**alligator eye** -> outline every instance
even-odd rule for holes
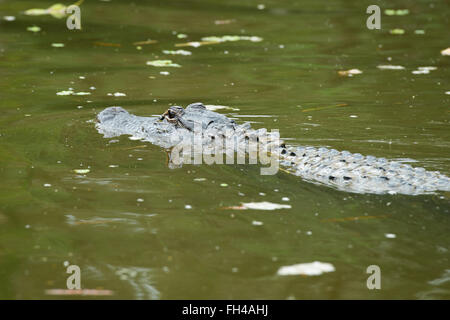
[[[169,119],[170,117],[171,119],[175,117],[175,115],[170,109],[168,112]]]

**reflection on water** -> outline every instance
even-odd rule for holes
[[[440,53],[447,47],[448,6],[445,1],[402,2],[394,9],[408,9],[410,13],[402,16],[383,16],[381,31],[366,29],[366,5],[358,1],[335,1],[325,4],[314,1],[265,1],[262,8],[260,2],[224,1],[119,1],[86,1],[81,5],[83,31],[67,31],[63,21],[49,16],[24,16],[21,12],[39,5],[30,1],[1,1],[0,12],[0,206],[0,298],[53,298],[45,294],[47,289],[66,288],[65,260],[80,266],[82,288],[113,291],[115,298],[131,299],[234,298],[253,299],[450,298],[448,275],[450,228],[448,193],[418,197],[349,194],[307,182],[283,172],[273,176],[261,176],[258,165],[189,165],[172,170],[167,167],[165,150],[123,136],[105,140],[94,128],[95,115],[106,107],[120,105],[132,113],[143,116],[161,115],[170,105],[183,105],[199,101],[239,122],[250,121],[254,128],[279,129],[282,138],[292,144],[321,146],[404,161],[450,175],[449,148],[449,57]],[[312,277],[276,275],[279,268],[320,261],[332,264],[336,271]],[[367,266],[375,264],[381,267],[382,291],[367,290]],[[232,210],[250,203],[284,204],[280,210]],[[225,35],[258,36],[262,41],[216,41]],[[170,60],[181,67],[147,65],[147,61]],[[362,70],[352,77],[338,75],[340,70]],[[209,42],[180,49],[175,45],[198,41]],[[392,8],[390,1],[380,1],[381,10]],[[179,49],[189,50],[191,54],[172,54]],[[405,33],[397,35],[388,31],[402,28]],[[40,32],[26,31],[31,26],[39,26]],[[403,67],[385,71],[387,65]],[[51,7],[51,1],[38,6]]]

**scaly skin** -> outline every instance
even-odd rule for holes
[[[450,178],[438,172],[427,171],[423,168],[414,168],[409,165],[370,156],[324,148],[302,147],[287,146],[281,141],[275,140],[273,135],[264,129],[255,130],[250,128],[249,124],[238,125],[232,120],[221,114],[208,110],[200,103],[193,103],[185,109],[178,107],[171,107],[160,117],[140,117],[130,114],[122,108],[118,107],[107,108],[98,114],[96,127],[98,131],[108,138],[126,134],[165,148],[172,148],[183,140],[194,141],[194,122],[201,123],[203,134],[201,138],[204,153],[212,153],[215,137],[231,136],[235,143],[231,150],[225,146],[220,152],[224,153],[235,152],[244,145],[245,152],[249,152],[245,143],[248,139],[257,137],[260,144],[272,145],[277,141],[278,145],[272,151],[279,157],[280,163],[288,171],[309,181],[327,185],[346,192],[383,194],[403,194],[414,195],[434,193],[438,191],[450,191]]]

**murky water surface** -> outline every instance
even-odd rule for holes
[[[66,289],[66,263],[80,266],[82,289],[112,290],[114,298],[132,299],[233,298],[283,299],[402,298],[450,298],[450,223],[448,194],[417,196],[349,194],[309,183],[281,171],[273,176],[261,176],[258,165],[185,166],[171,171],[166,164],[166,153],[159,147],[121,137],[114,143],[98,134],[91,120],[105,107],[119,105],[138,115],[162,114],[171,104],[186,105],[193,102],[234,107],[219,111],[260,128],[278,129],[290,144],[322,146],[394,159],[417,160],[413,164],[450,175],[450,135],[449,124],[450,58],[439,53],[449,46],[449,7],[447,1],[380,1],[382,9],[410,9],[405,16],[382,16],[382,30],[366,29],[366,1],[224,1],[85,1],[81,6],[82,31],[68,31],[65,20],[47,16],[26,16],[22,12],[30,8],[50,8],[52,1],[1,1],[0,7],[0,299],[56,298],[45,291],[49,289]],[[333,264],[335,271],[317,276],[277,276],[279,267],[316,261]],[[260,43],[246,40],[192,47],[175,45],[223,34],[262,37]],[[225,209],[243,203],[263,201],[289,205],[293,208],[270,211]],[[368,290],[366,286],[368,265],[381,267],[382,290]],[[157,67],[146,65],[147,61],[170,59],[182,67]],[[340,76],[337,71],[356,68],[363,72],[352,77]],[[162,50],[189,50],[192,55],[167,55]],[[382,70],[379,65],[403,65],[403,70]],[[91,95],[56,95],[69,89]],[[425,66],[437,67],[428,73],[411,73]],[[88,174],[74,173],[74,169],[90,169]],[[393,29],[403,29],[405,34],[390,34]],[[38,32],[26,31],[35,25],[42,29]],[[133,44],[151,39],[158,43]]]

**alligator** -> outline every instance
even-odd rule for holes
[[[248,141],[256,140],[261,144],[265,143],[265,148],[275,154],[283,170],[298,176],[307,181],[332,187],[341,191],[357,193],[419,195],[423,194],[432,194],[441,191],[450,191],[450,178],[437,171],[432,171],[387,159],[321,147],[301,146],[290,146],[279,140],[275,134],[264,129],[252,129],[249,123],[239,124],[222,114],[209,110],[201,103],[192,103],[185,109],[179,106],[172,106],[160,116],[144,117],[133,115],[120,107],[108,107],[97,115],[96,129],[106,138],[110,138],[122,135],[130,135],[135,139],[149,142],[169,150],[184,141],[193,141],[195,134],[195,126],[201,127],[202,131],[200,136],[203,153],[211,153],[214,148],[214,142],[217,137],[231,136],[235,143],[231,145],[231,149],[226,147],[219,150],[223,155],[239,151],[250,152]],[[243,145],[247,147],[237,147]]]

